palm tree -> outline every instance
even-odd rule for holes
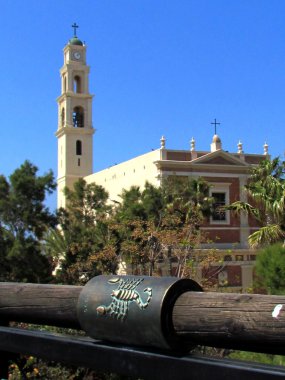
[[[262,161],[252,172],[249,184],[244,187],[249,197],[251,203],[239,201],[233,203],[228,208],[238,213],[245,212],[250,215],[254,216],[261,226],[259,230],[250,235],[248,239],[249,245],[254,248],[274,243],[284,239],[285,235],[285,161],[281,162],[278,157],[271,161],[267,159]]]

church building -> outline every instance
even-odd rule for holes
[[[237,152],[231,153],[223,149],[221,138],[215,133],[211,142],[209,151],[196,151],[194,137],[190,142],[189,150],[175,150],[166,148],[166,139],[162,137],[158,148],[142,155],[95,173],[92,168],[93,152],[92,148],[94,129],[92,123],[92,100],[93,96],[89,91],[89,67],[86,61],[86,46],[76,35],[76,23],[74,29],[74,35],[63,49],[64,63],[60,71],[61,79],[61,94],[58,98],[58,128],[56,134],[58,141],[58,207],[65,207],[66,203],[63,192],[64,186],[71,187],[81,177],[88,183],[95,183],[102,186],[108,191],[110,200],[117,200],[123,189],[127,189],[134,185],[143,188],[146,181],[159,186],[163,178],[171,175],[193,177],[203,177],[211,186],[211,196],[215,198],[218,206],[227,205],[238,200],[247,201],[247,196],[243,189],[248,180],[252,167],[268,156],[268,146],[265,142],[263,154],[254,154],[244,153],[241,141],[237,145]],[[256,254],[248,248],[247,237],[259,228],[248,215],[236,216],[226,210],[226,212],[214,214],[201,228],[212,243],[204,244],[201,249],[215,248],[220,249],[227,264],[217,277],[217,282],[225,282],[234,288],[246,288],[252,284],[252,269]]]

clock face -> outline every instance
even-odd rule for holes
[[[77,60],[78,60],[82,57],[81,56],[80,52],[77,51],[73,53],[73,57]]]

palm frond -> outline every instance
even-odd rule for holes
[[[58,258],[62,256],[65,253],[68,246],[70,242],[70,237],[67,231],[63,231],[58,229],[54,230],[50,229],[45,237],[45,246],[49,251],[50,254],[54,257]]]
[[[281,240],[285,237],[285,233],[278,224],[272,224],[261,228],[257,231],[252,234],[248,237],[248,242],[250,246],[250,247],[255,248],[270,244],[277,242]]]
[[[259,209],[256,208],[249,204],[250,203],[239,201],[237,201],[226,207],[225,208],[225,209],[233,211],[236,213],[244,212],[248,214],[252,215],[259,220],[261,219]]]

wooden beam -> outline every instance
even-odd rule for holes
[[[2,282],[0,285],[0,319],[8,321],[25,322],[44,325],[44,324],[62,327],[80,329],[80,326],[77,318],[76,307],[78,299],[82,286],[30,284],[24,283],[8,283]]]
[[[182,341],[201,345],[236,348],[252,351],[285,354],[285,296],[275,296],[251,294],[217,293],[204,292],[186,292],[176,300],[173,310],[173,321],[174,331]],[[77,300],[82,289],[81,286],[31,284],[8,283],[0,283],[0,321],[14,321],[41,324],[80,329],[76,311]]]
[[[183,341],[188,341],[198,344],[220,347],[242,348],[251,351],[285,354],[285,296],[280,296],[249,294],[215,293],[188,292],[183,294],[176,300],[173,312],[173,322],[175,331]]]

